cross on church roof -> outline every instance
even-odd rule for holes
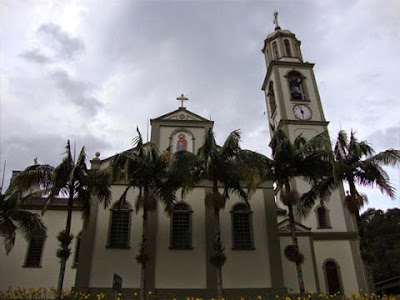
[[[275,30],[279,30],[281,29],[278,22],[278,13],[276,10],[274,13],[274,19],[273,24],[275,24]]]
[[[184,108],[183,103],[183,101],[185,101],[189,99],[183,95],[185,94],[181,94],[181,96],[176,98],[178,101],[181,101],[181,106],[179,107]]]

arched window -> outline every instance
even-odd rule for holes
[[[252,227],[252,217],[251,219],[252,213],[249,207],[246,203],[237,203],[233,208],[231,212],[232,218],[233,245],[233,249],[246,250],[254,249],[254,245]]]
[[[292,100],[305,100],[305,94],[302,82],[302,78],[300,74],[297,72],[293,71],[288,74],[288,76],[289,86]]]
[[[109,235],[108,243],[108,247],[115,248],[125,248],[129,247],[130,222],[132,209],[129,204],[125,201],[121,206],[119,202],[115,204],[111,210],[111,217]]]
[[[288,39],[286,39],[285,38],[284,43],[286,54],[288,56],[292,56],[290,47],[290,43]]]
[[[273,57],[274,59],[278,59],[279,55],[277,43],[276,41],[272,43]]]
[[[81,233],[79,233],[76,238],[76,246],[75,251],[74,262],[73,266],[76,267],[78,265],[80,249],[81,247]]]
[[[183,202],[178,202],[180,203],[175,204],[171,216],[171,225],[170,248],[173,249],[191,249],[192,247],[191,219],[192,210],[190,209],[189,205]]]
[[[319,228],[325,228],[329,227],[328,222],[327,209],[323,206],[319,206],[321,207],[318,207],[316,211],[317,211],[318,225]]]
[[[28,251],[27,253],[25,262],[24,267],[41,267],[41,260],[44,246],[45,236],[36,236],[38,237],[33,237],[29,242]]]
[[[269,102],[271,110],[271,117],[275,111],[277,106],[276,105],[274,90],[273,84],[272,80],[269,84],[268,92]]]
[[[340,278],[340,271],[339,267],[335,261],[331,260],[327,260],[324,265],[325,272],[325,276],[327,287],[327,292],[332,295],[339,292],[342,293]]]

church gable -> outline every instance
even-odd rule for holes
[[[290,233],[290,223],[288,218],[278,223],[278,232],[281,233]],[[297,222],[295,222],[295,231],[297,232],[306,233],[311,232],[311,228],[305,226]]]
[[[180,107],[180,108],[176,110],[152,120],[153,121],[169,121],[173,120],[178,121],[192,121],[209,122],[213,122],[211,121],[206,119],[190,111],[183,107]]]

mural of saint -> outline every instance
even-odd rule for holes
[[[176,146],[176,151],[187,151],[187,142],[185,134],[181,133],[182,134],[179,134]]]

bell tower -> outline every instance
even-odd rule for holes
[[[268,113],[268,122],[272,128],[281,128],[292,141],[299,135],[309,139],[327,130],[328,123],[325,118],[313,69],[314,64],[304,60],[301,50],[301,43],[291,31],[281,29],[278,23],[277,13],[274,13],[275,30],[266,37],[262,51],[265,58],[267,72],[262,87],[265,94],[266,105]],[[343,186],[332,192],[329,202],[317,204],[306,219],[295,219],[298,223],[309,228],[310,246],[318,254],[308,260],[313,262],[315,284],[317,291],[327,292],[328,288],[324,281],[326,277],[324,263],[330,259],[337,261],[342,260],[341,264],[348,269],[347,274],[355,274],[350,281],[346,282],[348,290],[362,289],[368,290],[367,278],[359,250],[357,227],[353,217],[349,212],[344,203],[345,196]],[[289,282],[289,273],[291,272],[290,278],[295,278],[294,269],[283,257],[282,263],[287,265],[285,281],[290,290],[298,291],[298,287]],[[293,188],[301,194],[309,190],[309,184],[300,178],[295,178],[291,183]],[[304,251],[305,244],[304,237],[300,237],[300,251]],[[347,249],[339,257],[334,249]],[[278,207],[284,208],[283,202],[277,200]],[[309,268],[304,261],[303,269]],[[343,260],[344,255],[348,257],[347,261]],[[271,137],[274,132],[270,130]],[[307,287],[310,283],[305,282]]]
[[[264,46],[262,50],[266,61],[267,73],[262,88],[265,93],[265,96],[269,123],[275,128],[279,126],[286,130],[290,138],[293,139],[301,133],[306,138],[310,138],[327,129],[328,122],[325,119],[315,77],[313,70],[314,64],[303,60],[303,56],[301,50],[301,42],[296,38],[295,34],[288,30],[282,30],[278,23],[277,12],[274,17],[275,30],[267,36],[264,42]]]

